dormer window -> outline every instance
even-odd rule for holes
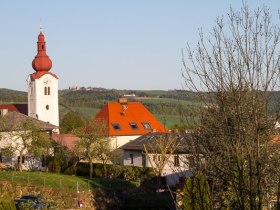
[[[139,129],[137,124],[135,123],[129,123],[131,128],[134,130],[138,130]]]
[[[117,131],[121,130],[119,123],[112,123],[113,128]]]
[[[147,122],[142,122],[142,126],[143,124],[144,129],[149,130],[151,130],[152,129],[149,123]]]

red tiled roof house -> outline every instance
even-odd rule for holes
[[[95,117],[95,119],[100,120],[104,122],[108,128],[108,135],[112,141],[112,145],[116,148],[120,147],[128,142],[137,138],[144,134],[151,132],[161,132],[165,133],[169,131],[154,117],[142,103],[138,102],[128,102],[126,98],[122,98],[115,102],[109,102],[99,111]]]

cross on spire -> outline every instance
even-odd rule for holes
[[[40,32],[44,31],[43,30],[42,21],[40,17]]]

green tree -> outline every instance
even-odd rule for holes
[[[206,37],[201,31],[197,47],[194,51],[188,45],[184,61],[184,70],[183,74],[186,82],[186,87],[190,90],[194,91],[201,100],[201,107],[200,122],[196,134],[198,140],[195,152],[202,155],[205,159],[204,168],[197,168],[198,171],[203,171],[213,182],[212,198],[215,206],[220,206],[224,203],[228,203],[228,208],[258,210],[265,208],[269,209],[270,201],[277,196],[277,187],[280,168],[279,156],[280,152],[278,144],[273,143],[272,139],[276,133],[275,124],[279,119],[279,103],[276,112],[271,112],[270,105],[273,90],[279,90],[279,77],[280,61],[279,57],[280,35],[280,30],[278,26],[273,24],[269,10],[265,7],[252,11],[250,11],[245,3],[240,11],[229,10],[226,22],[223,18],[217,18],[217,23],[211,34]],[[224,196],[224,192],[230,195],[230,200]]]
[[[107,132],[108,130],[106,124],[99,120],[98,120],[93,119],[86,122],[83,128],[76,130],[75,133],[80,139],[78,143],[77,144],[77,150],[79,150],[79,155],[80,153],[81,158],[89,162],[90,168],[90,169],[89,175],[91,179],[93,175],[93,165],[94,161],[99,161],[101,156],[102,157],[107,155],[105,154],[106,150],[110,148],[108,144],[109,140],[107,136]],[[102,151],[101,148],[105,150]]]
[[[84,121],[82,117],[75,112],[71,111],[67,113],[62,120],[61,124],[60,125],[60,132],[63,133],[70,133],[74,131],[76,129],[80,128],[84,126]]]
[[[95,146],[96,154],[96,159],[97,161],[102,163],[103,169],[103,174],[106,178],[108,176],[107,167],[107,165],[113,162],[114,163],[118,163],[119,161],[120,155],[118,151],[112,147],[110,142],[108,138],[102,138],[97,141]]]
[[[78,150],[71,150],[65,146],[59,144],[55,144],[54,147],[55,151],[54,156],[49,158],[50,164],[49,162],[50,168],[51,171],[58,173],[65,172],[65,170],[72,166],[73,166],[73,171],[69,171],[69,174],[75,174],[76,165],[79,160],[79,159],[75,154],[75,152],[78,152]]]
[[[185,182],[184,186],[183,193],[182,209],[187,210],[209,210],[213,208],[211,208],[210,189],[207,180],[204,174],[200,173],[199,173],[192,177],[193,178],[188,177]]]
[[[22,171],[23,156],[26,154],[30,155],[35,158],[40,158],[39,156],[47,151],[51,146],[50,139],[47,134],[38,127],[30,120],[22,120],[17,127],[13,127],[13,126],[8,128],[4,125],[6,128],[5,133],[2,132],[2,140],[4,145],[2,149],[13,153],[18,152],[18,171]]]
[[[28,154],[31,158],[31,159],[39,161],[38,160],[44,161],[44,166],[46,171],[48,171],[48,166],[46,163],[50,153],[50,149],[52,148],[52,143],[49,134],[45,132],[40,131],[36,131],[36,133],[35,134],[33,129],[33,134],[32,139],[30,147],[28,147]]]

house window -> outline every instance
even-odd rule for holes
[[[50,87],[48,87],[48,95],[50,95]]]
[[[193,168],[195,165],[195,161],[194,156],[189,156],[188,158],[189,168]]]
[[[146,155],[144,154],[142,154],[142,166],[145,167],[146,167]]]
[[[130,164],[133,164],[134,160],[133,159],[133,154],[130,154]]]
[[[152,129],[149,123],[147,122],[142,122],[142,124],[144,128],[144,129],[148,130]]]
[[[119,123],[112,123],[113,128],[118,131],[121,130]]]
[[[41,166],[44,167],[46,166],[46,160],[45,155],[42,155],[42,162]]]
[[[174,167],[179,167],[180,165],[179,159],[179,155],[175,155],[174,158]]]
[[[46,110],[49,110],[49,105],[46,105]]]
[[[157,158],[157,156],[155,155],[153,155],[153,162],[156,162]]]
[[[25,156],[22,156],[22,163],[26,162],[25,161]],[[20,156],[18,156],[18,164],[20,161]]]
[[[131,128],[134,130],[138,130],[139,129],[136,123],[129,123]]]
[[[160,162],[161,160],[161,156],[159,155],[153,155],[153,162]]]

